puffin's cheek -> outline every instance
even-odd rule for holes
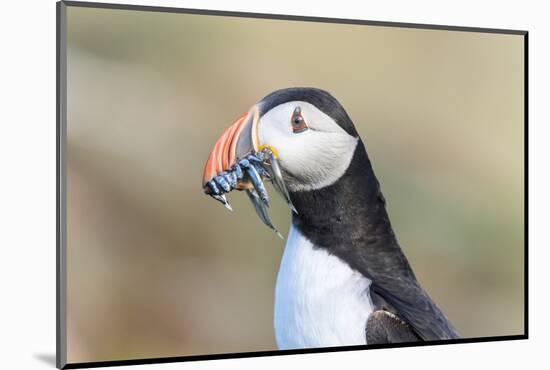
[[[276,127],[280,125],[269,123],[265,124],[261,122],[260,123],[258,131],[259,140],[261,145],[267,145],[272,147],[279,151],[281,150],[287,140],[289,135],[278,127]]]
[[[280,130],[273,129],[269,129],[260,130],[259,132],[260,144],[272,147],[276,152],[278,156],[285,156],[289,159],[289,155],[288,155],[292,148],[291,144],[293,141],[291,136],[287,133]]]
[[[303,141],[295,139],[296,140],[287,140],[281,143],[278,149],[279,153],[279,158],[281,165],[284,169],[297,177],[300,177],[310,172],[315,165],[315,147],[304,145]]]

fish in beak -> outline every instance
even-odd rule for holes
[[[225,130],[215,144],[205,165],[202,184],[204,192],[223,204],[228,210],[232,209],[225,195],[233,190],[244,190],[247,194],[262,222],[276,232],[278,236],[283,238],[271,221],[268,213],[269,197],[264,184],[265,180],[272,182],[273,186],[293,211],[297,212],[291,201],[283,179],[281,170],[278,161],[278,155],[276,149],[268,145],[260,143],[258,128],[259,122],[259,107],[255,104],[248,112],[244,114]]]

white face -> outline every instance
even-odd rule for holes
[[[345,172],[349,165],[354,154],[358,139],[350,135],[343,129],[330,117],[311,104],[303,101],[293,101],[276,106],[267,112],[260,118],[258,126],[259,141],[261,145],[269,145],[277,151],[285,182],[290,191],[303,191],[319,189],[330,185],[337,181]],[[308,128],[304,130],[296,130],[293,126],[293,119],[296,115],[296,107]]]

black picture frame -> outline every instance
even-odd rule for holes
[[[529,161],[528,122],[529,118],[528,79],[529,75],[528,66],[528,31],[522,30],[501,29],[391,22],[289,15],[225,11],[153,6],[71,1],[61,1],[56,4],[57,55],[56,68],[56,115],[57,127],[56,150],[56,315],[56,366],[60,369],[90,368],[114,366],[182,362],[207,360],[273,356],[330,352],[353,351],[386,348],[413,347],[452,344],[489,342],[529,339],[529,307],[528,300],[529,276],[528,263],[529,243],[528,236],[529,224],[528,220],[529,214],[528,204],[529,196],[528,170]],[[68,7],[95,8],[152,12],[160,12],[216,16],[313,22],[437,30],[518,35],[523,36],[524,44],[524,181],[524,278],[524,333],[520,335],[513,335],[469,338],[398,344],[368,345],[288,350],[281,350],[168,357],[75,363],[67,363],[66,354],[67,345],[66,340],[66,219],[66,163],[67,85],[66,74],[67,64],[66,41],[66,29],[67,25],[66,12]]]

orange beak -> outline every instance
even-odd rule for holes
[[[284,182],[281,169],[278,163],[278,154],[274,147],[267,145],[260,145],[259,138],[259,108],[255,104],[248,112],[240,117],[230,126],[225,130],[215,144],[205,165],[202,182],[204,192],[223,204],[228,210],[232,209],[225,195],[234,189],[245,190],[256,211],[262,222],[276,232],[279,237],[283,238],[271,221],[268,213],[269,199],[263,180],[266,179],[270,181],[275,189],[283,198],[292,210],[297,213],[296,209],[292,203]]]
[[[255,104],[249,111],[241,116],[230,126],[225,130],[215,144],[209,156],[204,168],[202,185],[205,186],[214,177],[224,171],[228,171],[236,162],[252,152],[257,151],[259,147],[258,127],[259,114],[257,106]],[[251,184],[239,183],[236,189],[242,190],[250,187]]]

